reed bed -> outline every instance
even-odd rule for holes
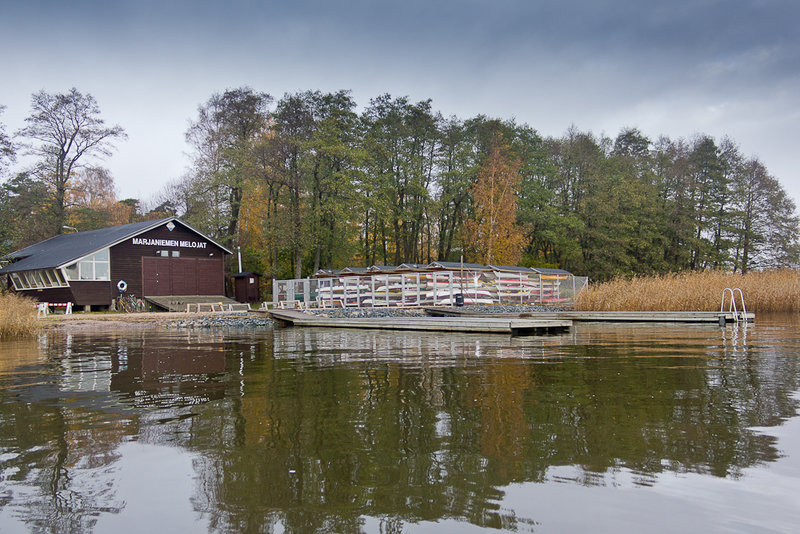
[[[575,309],[589,311],[719,311],[724,288],[741,288],[748,311],[757,312],[800,312],[800,271],[787,269],[747,273],[743,275],[720,271],[689,272],[659,276],[618,279],[608,282],[589,286],[581,292],[576,302]],[[726,311],[729,306],[729,296],[725,305]],[[737,309],[741,309],[737,295]]]
[[[0,293],[0,339],[5,339],[26,336],[34,334],[39,329],[39,323],[35,303],[33,300],[11,293]]]

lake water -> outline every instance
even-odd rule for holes
[[[33,340],[0,343],[0,532],[381,532],[476,532],[491,529],[516,532],[797,532],[800,527],[800,318],[784,315],[761,318],[749,326],[699,326],[576,324],[568,335],[523,337],[317,329],[282,329],[257,332],[139,330],[123,332],[50,331]]]

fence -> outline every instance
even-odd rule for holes
[[[481,305],[546,304],[571,307],[579,293],[588,284],[588,278],[565,273],[549,274],[533,272],[465,271],[418,272],[363,275],[343,275],[320,278],[285,280],[273,280],[273,301],[277,304],[290,307],[383,307],[444,306],[455,305],[460,295],[465,305]]]

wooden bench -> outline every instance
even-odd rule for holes
[[[227,304],[217,302],[219,303],[187,303],[186,308],[186,313],[191,313],[193,312],[198,313],[202,311],[219,312],[248,311],[250,310],[250,305],[242,303],[238,304]]]

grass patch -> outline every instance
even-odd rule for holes
[[[0,339],[5,339],[26,336],[34,334],[39,328],[39,323],[37,319],[36,301],[23,297],[13,293],[0,293]]]
[[[659,276],[618,279],[605,283],[591,285],[580,293],[575,306],[575,310],[594,311],[719,311],[723,290],[729,288],[742,288],[748,312],[800,312],[800,272],[791,268],[759,272],[753,272],[743,275],[720,271],[689,272]],[[724,307],[727,311],[729,299]]]

